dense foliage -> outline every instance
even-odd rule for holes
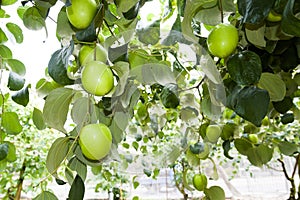
[[[280,162],[286,177],[291,184],[290,199],[300,199],[299,184],[294,180],[299,174],[300,156],[298,123],[300,118],[299,101],[300,74],[299,70],[300,50],[300,3],[294,0],[179,0],[159,1],[160,16],[149,16],[148,23],[142,23],[140,16],[151,0],[88,0],[84,1],[72,0],[61,1],[53,0],[1,0],[0,18],[10,18],[6,11],[6,5],[21,4],[17,11],[26,28],[32,30],[48,30],[45,22],[51,9],[61,7],[56,20],[56,36],[62,47],[53,52],[47,66],[47,76],[40,79],[34,87],[26,83],[24,76],[27,70],[22,62],[13,58],[13,53],[5,44],[8,40],[8,34],[12,35],[16,43],[22,43],[23,39],[22,29],[12,21],[0,26],[1,97],[1,114],[0,160],[2,166],[16,160],[12,152],[16,147],[10,136],[19,136],[29,124],[19,122],[26,113],[21,114],[7,109],[7,98],[11,98],[17,104],[28,107],[31,86],[43,100],[43,110],[33,109],[32,121],[38,129],[54,129],[62,134],[53,141],[48,152],[45,165],[50,175],[54,177],[58,184],[70,184],[69,199],[77,199],[84,196],[87,168],[91,167],[95,175],[100,175],[109,183],[117,183],[113,185],[101,183],[100,188],[115,187],[127,181],[116,172],[114,166],[122,165],[124,170],[137,159],[143,159],[143,171],[147,176],[155,178],[162,167],[169,167],[176,173],[175,180],[177,187],[186,199],[190,191],[201,190],[206,199],[225,199],[225,193],[220,186],[207,186],[208,178],[218,179],[218,158],[231,160],[241,155],[248,159],[251,165],[262,167],[272,161]],[[108,127],[112,135],[112,144],[109,154],[101,160],[88,159],[82,152],[79,142],[81,129],[87,125],[101,123]],[[294,168],[292,172],[287,172],[283,160],[285,156],[294,158]],[[57,199],[53,193],[45,189],[35,199]],[[221,30],[222,36],[210,35],[221,23],[232,24]],[[88,45],[91,50],[86,52],[84,57],[80,55],[81,49]],[[206,173],[205,167],[208,163],[213,166],[213,173]],[[139,186],[134,177],[132,180],[135,188]],[[94,68],[92,72],[87,69],[91,64]],[[76,7],[87,8],[76,12]],[[89,71],[88,76],[82,76],[85,71]],[[223,45],[224,38],[230,41]],[[96,50],[99,44],[102,50]],[[98,76],[93,76],[94,69]]]

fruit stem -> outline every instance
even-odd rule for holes
[[[224,21],[224,14],[223,9],[222,0],[219,0],[219,6],[221,14],[221,23],[225,22]]]

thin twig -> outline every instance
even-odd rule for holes
[[[223,9],[222,0],[219,0],[219,6],[221,14],[221,21],[223,24],[224,20],[224,14]]]

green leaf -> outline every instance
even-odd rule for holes
[[[72,120],[79,126],[81,126],[86,123],[96,123],[98,118],[97,109],[97,108],[89,98],[85,97],[77,98],[72,108],[71,113]]]
[[[68,200],[80,200],[84,198],[85,188],[85,186],[83,180],[79,177],[81,176],[77,175],[76,176],[71,186],[68,196]]]
[[[12,100],[18,104],[23,106],[26,107],[28,105],[29,101],[29,89],[27,89],[31,87],[31,85],[28,85],[28,86],[17,92],[13,95],[12,96]]]
[[[288,0],[288,1],[283,13],[282,21],[281,25],[282,29],[285,33],[299,37],[300,37],[300,19],[294,15],[294,7],[299,6],[299,4],[294,0]]]
[[[71,45],[58,50],[53,53],[49,61],[48,66],[48,72],[51,78],[56,82],[61,85],[69,85],[74,83],[74,80],[70,79],[68,76],[67,70],[69,61],[69,57],[71,56],[74,49],[74,47],[73,42]]]
[[[58,199],[52,192],[48,191],[42,191],[40,194],[33,198],[33,200],[58,200]]]
[[[56,173],[58,169],[66,157],[70,147],[69,143],[70,139],[66,137],[62,137],[58,138],[54,141],[49,150],[46,160],[46,165],[48,172],[52,174],[54,177],[58,178],[57,173]]]
[[[235,92],[233,98],[231,107],[238,115],[254,124],[254,125],[259,126],[261,125],[261,122],[267,114],[270,101],[270,99],[269,95],[267,91],[253,86],[249,86],[251,87],[245,87]]]
[[[3,58],[7,59],[11,59],[12,57],[12,51],[7,46],[0,44],[0,56]]]
[[[237,0],[239,14],[240,13],[243,17],[242,22],[245,23],[255,24],[259,24],[266,18],[272,7],[275,1],[276,0],[263,0],[265,1],[257,0],[239,0],[238,2]]]
[[[17,9],[17,13],[21,20],[22,19],[23,21],[23,18],[25,11],[29,8],[31,7],[24,5],[26,6],[19,6]]]
[[[16,135],[20,133],[21,132],[23,128],[20,123],[18,115],[14,112],[6,112],[2,113],[2,124],[4,131],[8,134]]]
[[[163,105],[167,108],[175,108],[179,105],[180,101],[178,91],[178,86],[175,84],[168,84],[166,85],[165,85],[161,92],[160,97],[161,100]]]
[[[208,188],[206,188],[204,189],[204,193],[208,199],[215,200],[225,200],[225,193],[223,189],[219,186],[212,186]]]
[[[215,63],[215,62],[210,55],[206,54],[206,55],[201,56],[200,64],[201,68],[200,68],[208,78],[211,81],[215,84],[221,84],[222,82],[221,74],[220,73]]]
[[[246,36],[249,42],[256,46],[261,48],[266,47],[265,32],[266,26],[264,25],[254,29],[251,29],[247,27],[245,29]]]
[[[4,43],[8,41],[8,39],[4,31],[0,28],[0,43]]]
[[[6,25],[7,29],[12,33],[17,43],[22,43],[23,41],[23,34],[22,30],[18,25],[14,23],[8,22]]]
[[[147,45],[154,45],[159,42],[160,36],[160,21],[156,21],[152,23],[152,24],[145,28],[139,29],[137,30],[137,34],[139,41]]]
[[[9,69],[10,67],[10,70],[20,75],[20,76],[24,76],[26,73],[26,68],[24,64],[20,61],[16,59],[9,59],[5,60],[5,61],[7,65]]]
[[[74,34],[74,32],[70,23],[67,16],[66,11],[66,7],[62,7],[62,8],[58,14],[57,20],[56,33],[58,37],[63,38],[71,38],[72,34]]]
[[[4,144],[0,144],[0,161],[4,160],[7,156],[8,155],[9,147],[7,143],[2,143]]]
[[[140,0],[134,0],[130,1],[126,0],[116,0],[115,3],[117,7],[120,12],[126,12],[134,6],[135,6],[135,4]]]
[[[0,18],[9,18],[10,16],[10,15],[6,13],[6,11],[0,8]]]
[[[79,176],[80,176],[83,181],[86,179],[87,175],[87,165],[81,161],[76,157],[72,157],[68,164],[68,165],[71,170],[76,171]]]
[[[204,9],[199,10],[196,14],[194,18],[196,20],[207,25],[215,26],[216,25],[221,23],[221,13],[219,8],[220,7],[216,5],[216,6],[210,8]],[[222,2],[224,2],[223,0]]]
[[[17,160],[16,152],[16,148],[14,144],[10,142],[6,141],[3,143],[8,145],[8,152],[6,158],[7,161],[9,162],[13,162]]]
[[[34,124],[37,128],[38,130],[42,130],[46,128],[45,120],[43,114],[39,109],[34,107],[34,109],[32,115],[32,119]]]
[[[113,143],[117,144],[123,140],[124,133],[127,126],[130,118],[129,119],[128,113],[120,112],[116,112],[114,116],[113,120],[110,126],[109,127],[111,131],[113,138]]]
[[[233,80],[237,83],[241,85],[249,85],[257,83],[259,81],[262,71],[262,66],[260,58],[257,54],[251,51],[245,51],[235,54],[228,58],[227,65],[228,72]]]
[[[60,131],[65,133],[66,131],[64,127],[65,121],[66,123],[67,115],[69,110],[69,106],[75,93],[75,91],[71,89],[67,88],[58,88],[54,90],[47,96],[47,97],[43,108],[44,118],[47,125]]]
[[[182,32],[183,34],[186,39],[191,41],[196,42],[198,41],[198,38],[194,35],[192,25],[192,21],[195,15],[199,10],[215,6],[217,4],[217,0],[188,0],[190,1],[186,1],[184,13],[184,17],[181,23],[182,27]]]
[[[17,91],[23,88],[25,83],[25,78],[14,72],[10,72],[9,75],[8,84],[8,88],[12,91]]]
[[[1,3],[2,6],[5,6],[12,5],[18,1],[19,0],[2,0]]]
[[[287,156],[292,156],[295,152],[299,152],[299,145],[297,145],[297,144],[286,141],[280,141],[278,144],[279,149],[281,153]]]
[[[293,103],[293,99],[290,97],[284,97],[284,99],[280,101],[272,102],[273,106],[277,112],[281,113],[282,114],[286,113],[288,111],[292,108],[294,104]]]
[[[281,101],[285,97],[286,91],[286,87],[284,81],[278,75],[270,73],[264,72],[263,74],[262,72],[260,79],[258,83],[258,87],[267,90],[270,96],[270,101]]]
[[[56,4],[57,0],[35,0],[35,3],[41,7],[48,8],[50,8]]]
[[[165,85],[169,83],[176,83],[176,80],[174,75],[170,68],[166,65],[158,63],[153,63],[149,64],[146,64],[138,66],[130,70],[130,75],[136,78],[140,83],[148,85],[153,85],[151,84],[157,83],[161,85]]]
[[[261,167],[263,165],[267,163],[272,159],[273,153],[273,149],[264,144],[260,144],[259,146],[251,148],[247,151],[247,156],[249,161],[255,166]]]
[[[39,80],[36,84],[36,88],[35,88],[39,96],[39,97],[43,98],[47,96],[51,91],[59,87],[62,87],[56,83],[57,82],[51,81],[52,82],[45,80],[47,79],[43,78]]]
[[[45,27],[46,28],[45,20],[40,13],[38,8],[34,6],[27,9],[26,10],[23,15],[23,22],[24,26],[30,30],[40,30]]]
[[[238,138],[234,140],[234,143],[235,147],[239,153],[243,155],[247,155],[247,153],[249,150],[250,149],[253,147],[253,144],[248,140],[244,138]]]

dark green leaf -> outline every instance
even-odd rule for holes
[[[67,69],[69,62],[69,57],[72,55],[74,48],[73,42],[71,45],[58,50],[53,53],[49,61],[48,66],[48,72],[52,79],[59,84],[64,85],[69,85],[74,83],[74,80],[70,79],[68,76]]]
[[[161,99],[163,105],[167,108],[175,108],[179,105],[180,101],[179,97],[178,96],[178,86],[175,84],[171,84],[173,83],[165,85],[160,95],[160,99]]]
[[[8,22],[6,25],[7,29],[12,33],[17,43],[22,43],[23,41],[23,34],[22,30],[18,25],[14,23]]]
[[[282,114],[286,113],[288,111],[292,108],[294,104],[293,103],[293,99],[290,97],[286,97],[281,101],[272,102],[273,106],[277,112],[281,113]]]
[[[75,93],[76,92],[71,89],[67,88],[58,88],[54,90],[47,96],[43,110],[44,118],[47,125],[65,133],[66,131],[64,127],[65,121],[66,123],[67,115],[69,110],[69,106]]]
[[[128,11],[124,12],[123,11],[123,15],[127,20],[131,20],[135,18],[136,18],[139,12],[139,10],[141,6],[141,4],[139,0],[135,5],[131,7]]]
[[[3,160],[7,157],[9,148],[8,144],[4,143],[2,144],[0,144],[0,161],[2,161]]]
[[[267,114],[270,101],[269,93],[265,90],[257,88],[257,87],[252,86],[250,87],[245,87],[239,90],[235,93],[235,95],[232,100],[232,104],[231,106],[236,113],[243,118],[253,123],[254,125],[259,126],[261,125],[261,122]]]
[[[48,172],[52,174],[57,178],[58,178],[57,173],[56,173],[58,169],[66,157],[69,150],[69,138],[65,137],[61,137],[59,138],[58,138],[54,141],[49,150],[46,160],[46,165]]]
[[[233,80],[239,84],[242,85],[249,85],[257,83],[259,81],[262,71],[262,67],[260,57],[255,53],[251,51],[245,51],[235,54],[228,58],[227,65],[228,72]]]
[[[31,86],[32,85],[28,85],[28,86],[17,92],[13,95],[12,96],[12,100],[20,105],[24,106],[25,108],[28,105],[29,101],[29,89]]]
[[[44,191],[38,195],[37,196],[32,199],[34,200],[58,200],[58,199],[52,192],[48,191]]]
[[[219,8],[220,7],[216,5],[216,6],[210,8],[198,10],[200,11],[195,15],[194,19],[198,21],[207,25],[215,26],[216,25],[221,23],[221,13]]]
[[[249,149],[247,152],[247,156],[249,161],[255,166],[261,167],[262,165],[266,164],[272,159],[273,153],[273,149],[264,144],[260,144],[258,147],[254,147]]]
[[[22,131],[23,127],[21,125],[19,121],[19,119],[18,115],[14,112],[5,112],[3,113],[2,114],[2,125],[4,130],[7,134],[11,134],[14,135],[18,134]]]
[[[35,0],[35,3],[41,7],[48,8],[50,8],[56,4],[57,0]]]
[[[242,22],[246,23],[255,24],[259,24],[266,18],[272,7],[275,1],[276,0],[263,0],[265,1],[257,0],[239,0],[237,1],[238,5],[238,9],[239,13],[243,16],[243,18]]]
[[[97,38],[96,32],[95,25],[94,23],[91,23],[86,29],[76,32],[76,38],[80,41],[88,42],[92,42],[96,40]]]
[[[298,151],[299,153],[300,148],[299,150],[299,145],[297,145],[297,144],[286,141],[280,141],[278,144],[278,145],[280,152],[287,156],[291,156],[292,155],[296,152]]]
[[[222,144],[222,145],[224,152],[224,156],[228,158],[229,159],[233,159],[233,157],[229,155],[229,151],[231,150],[231,142],[229,140],[225,140]]]
[[[293,113],[286,113],[282,116],[281,117],[281,122],[282,124],[286,124],[294,122],[294,118],[295,118]]]
[[[24,26],[30,30],[39,30],[45,27],[46,27],[45,20],[40,13],[38,8],[34,6],[35,7],[31,7],[26,10],[23,15],[23,22]]]
[[[283,31],[288,34],[300,37],[300,19],[294,15],[294,6],[299,5],[299,4],[295,3],[298,1],[293,0],[289,0],[284,10],[283,15],[281,26]],[[298,11],[299,13],[299,10]]]
[[[85,191],[85,186],[83,180],[79,177],[81,176],[77,175],[76,176],[71,186],[68,196],[68,200],[83,200]]]
[[[32,119],[34,124],[37,128],[38,130],[42,130],[46,128],[46,126],[43,114],[38,108],[34,108],[32,116]]]
[[[253,144],[248,140],[244,138],[238,138],[234,140],[234,143],[235,147],[239,153],[243,155],[247,155],[247,153],[249,150],[250,149],[253,147]]]
[[[23,88],[25,83],[25,78],[16,73],[11,71],[9,74],[8,84],[8,88],[12,91],[17,91]]]

